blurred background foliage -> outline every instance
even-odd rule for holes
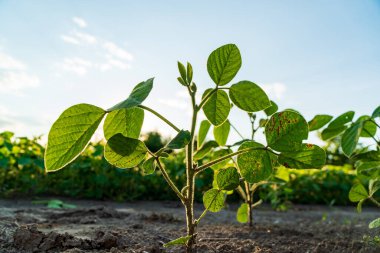
[[[39,144],[40,138],[15,138],[12,132],[2,132],[0,136],[0,197],[7,198],[21,197],[62,196],[80,198],[123,201],[142,200],[173,200],[177,199],[165,182],[159,171],[145,177],[141,168],[125,169],[118,169],[108,164],[103,157],[103,142],[91,143],[86,149],[84,153],[65,169],[47,175],[44,170],[44,163],[43,159],[44,147]],[[349,205],[348,194],[351,187],[356,181],[355,172],[349,162],[338,148],[339,140],[333,140],[325,144],[328,155],[327,164],[322,170],[294,170],[281,167],[277,170],[276,177],[271,180],[272,183],[261,186],[256,197],[262,199],[277,209],[283,210],[292,204],[312,204]],[[185,169],[184,160],[185,156],[183,152],[178,152],[163,161],[168,172],[180,189],[185,185]],[[202,193],[211,187],[213,179],[213,170],[209,169],[197,178],[196,199],[200,202],[202,198]],[[157,132],[145,133],[143,138],[148,148],[154,152],[164,146],[168,141]],[[233,195],[228,198],[238,201],[238,197]]]

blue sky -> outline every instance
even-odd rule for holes
[[[156,1],[0,1],[0,130],[13,130],[18,136],[46,134],[54,121],[64,109],[71,105],[84,102],[107,108],[126,98],[135,84],[151,77],[156,77],[154,89],[145,104],[153,107],[183,128],[189,128],[189,102],[183,87],[176,82],[177,73],[176,60],[191,62],[194,68],[194,79],[201,92],[213,84],[206,71],[207,58],[211,51],[224,44],[235,43],[240,49],[243,60],[242,68],[233,81],[250,80],[262,86],[273,100],[277,102],[282,109],[293,108],[301,112],[308,120],[318,113],[337,115],[348,110],[354,110],[359,114],[370,114],[380,103],[380,0],[346,1]],[[249,136],[249,122],[244,113],[234,110],[231,117],[232,123],[240,128],[244,135]],[[156,129],[166,134],[173,134],[169,128],[147,113],[144,130]],[[233,133],[231,140],[239,138]]]

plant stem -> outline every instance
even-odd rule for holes
[[[191,238],[188,242],[186,246],[186,253],[192,253],[194,246],[196,240],[195,235],[196,224],[194,220],[194,211],[193,207],[194,201],[195,174],[193,159],[194,143],[195,134],[195,130],[197,119],[198,108],[195,101],[195,92],[192,92],[188,86],[189,95],[190,93],[193,108],[193,112],[192,119],[190,134],[190,141],[186,147],[186,160],[187,192],[186,198],[184,203],[186,211],[187,232],[187,236],[191,236]]]
[[[246,189],[246,193],[247,199],[246,197],[246,202],[248,205],[248,219],[249,227],[252,227],[252,195],[250,190],[250,186],[248,182],[244,181],[245,189]]]
[[[212,95],[214,93],[218,90],[218,87],[216,87],[216,88],[209,92],[202,100],[199,105],[196,109],[197,111],[201,110],[204,105]]]
[[[174,129],[175,131],[180,132],[180,129],[177,127],[171,122],[163,116],[154,110],[150,108],[143,105],[138,105],[139,108],[146,110],[150,112],[162,120]]]
[[[209,162],[201,166],[199,166],[196,170],[195,168],[196,173],[199,173],[203,171],[209,167],[216,164],[240,154],[246,153],[253,150],[263,150],[267,151],[270,149],[264,148],[256,148],[250,147],[252,148],[248,148],[237,151],[221,157],[212,161]]]
[[[380,203],[375,199],[372,197],[368,198],[378,207],[380,207]]]
[[[203,217],[207,214],[208,210],[209,209],[205,209],[199,217],[197,220],[196,218],[195,225],[197,225]]]
[[[237,189],[237,191],[240,195],[245,202],[247,198],[246,194],[241,186],[239,185]]]
[[[242,134],[236,129],[234,125],[230,122],[230,125],[239,136],[244,140],[244,138]]]
[[[374,119],[369,120],[372,121],[379,129],[380,127],[379,123],[378,125],[377,123]]]
[[[170,178],[166,171],[162,165],[158,157],[155,158],[158,166],[163,176],[169,185],[176,194],[180,199],[183,203],[185,200],[185,198],[184,197],[178,189],[174,183]]]

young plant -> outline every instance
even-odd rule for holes
[[[235,160],[232,158],[216,165],[210,166],[214,171],[214,188],[219,189],[223,189],[227,195],[235,189],[244,201],[237,211],[236,219],[241,223],[248,223],[249,227],[253,226],[252,210],[263,202],[260,200],[254,203],[254,195],[257,189],[262,185],[274,182],[268,181],[275,175],[275,168],[280,165],[297,169],[321,168],[325,163],[325,154],[324,150],[317,146],[312,144],[301,144],[303,140],[308,138],[308,125],[302,116],[297,112],[290,109],[277,113],[279,107],[272,101],[270,101],[271,105],[264,110],[266,117],[258,120],[256,113],[248,112],[252,130],[250,139],[244,138],[240,133],[228,120],[219,126],[214,126],[213,132],[215,141],[209,141],[202,146],[210,149],[215,148],[211,156],[213,159],[232,153],[233,146],[239,146],[238,151],[250,148],[254,148],[250,152],[237,155]],[[210,127],[210,123],[205,119],[200,126],[198,140],[198,144],[202,144]],[[232,145],[226,145],[229,132],[231,127],[239,134],[243,140]],[[255,141],[256,134],[261,128],[264,132],[268,143],[266,146]],[[226,175],[234,179],[235,184],[231,184],[224,188],[220,186],[220,182]],[[200,148],[199,152],[202,152],[204,148]]]
[[[361,212],[363,203],[368,200],[380,208],[380,202],[375,197],[375,193],[380,190],[380,142],[376,137],[376,132],[380,127],[378,120],[380,117],[380,106],[374,110],[371,116],[363,115],[354,120],[355,111],[349,111],[337,117],[332,121],[333,117],[329,115],[317,115],[309,122],[310,130],[317,130],[327,125],[321,133],[322,139],[326,141],[332,138],[340,137],[340,145],[344,154],[351,159],[354,163],[359,183],[353,185],[349,193],[349,199],[353,202],[358,202],[357,207],[358,212]],[[362,148],[359,142],[360,138],[370,138],[374,141],[375,148],[371,150],[368,148]],[[370,228],[380,227],[380,217],[368,224]],[[369,188],[364,187],[367,183]]]
[[[195,145],[197,119],[202,110],[211,124],[218,127],[228,120],[232,103],[241,109],[250,112],[261,111],[271,106],[269,99],[263,90],[253,82],[247,81],[241,81],[226,88],[240,69],[242,63],[239,50],[236,45],[228,44],[213,51],[207,61],[207,70],[215,86],[206,90],[198,103],[196,98],[197,87],[193,80],[193,67],[188,63],[186,67],[178,62],[179,75],[178,80],[188,92],[192,107],[191,125],[189,130],[182,130],[166,118],[153,109],[143,105],[153,86],[153,78],[140,83],[134,88],[127,99],[106,110],[90,104],[77,104],[64,111],[53,125],[49,133],[47,147],[45,155],[45,166],[47,173],[59,170],[71,162],[83,151],[101,122],[105,117],[103,131],[107,142],[104,153],[107,160],[110,164],[120,168],[131,168],[137,166],[142,166],[147,174],[154,173],[157,168],[184,206],[186,216],[187,234],[168,243],[163,246],[186,245],[186,252],[193,252],[196,239],[196,231],[199,221],[208,211],[217,212],[221,210],[224,204],[225,192],[238,187],[240,176],[253,183],[257,172],[267,166],[272,167],[271,157],[278,158],[280,163],[295,167],[311,166],[324,160],[324,154],[315,145],[301,143],[308,135],[308,126],[302,116],[295,112],[289,111],[274,114],[266,126],[267,146],[252,142],[248,142],[241,145],[237,151],[218,157],[206,163],[200,164],[199,159],[209,152],[215,144],[209,142],[204,144],[198,149]],[[152,113],[162,120],[178,133],[165,147],[155,152],[150,151],[139,138],[145,111]],[[240,175],[235,168],[227,169],[217,177],[217,187],[209,190],[204,194],[203,199],[205,210],[199,218],[194,217],[194,202],[195,178],[211,166],[219,164],[238,155]],[[173,153],[169,150],[185,149],[186,157],[186,184],[181,190],[176,186],[163,165],[161,160]],[[197,135],[202,137],[202,132]]]

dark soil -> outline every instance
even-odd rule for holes
[[[34,205],[29,201],[12,201],[0,200],[0,253],[53,252],[134,252],[148,253],[163,252],[183,252],[182,248],[178,247],[166,249],[161,245],[178,237],[185,235],[185,221],[183,211],[178,203],[166,202],[139,202],[122,204],[109,202],[85,201],[65,201],[77,205],[76,209],[49,209],[39,205]],[[233,252],[292,252],[296,253],[301,252],[380,252],[380,248],[369,241],[363,241],[363,235],[373,235],[380,232],[367,229],[369,221],[379,216],[375,209],[367,208],[365,212],[358,215],[353,207],[345,208],[331,208],[315,206],[296,206],[286,212],[275,212],[267,206],[259,207],[254,214],[255,225],[251,229],[246,226],[235,221],[235,213],[237,206],[233,205],[216,214],[209,213],[200,224],[197,236],[197,252],[218,252],[222,253]],[[203,211],[200,205],[195,209],[198,215]]]

